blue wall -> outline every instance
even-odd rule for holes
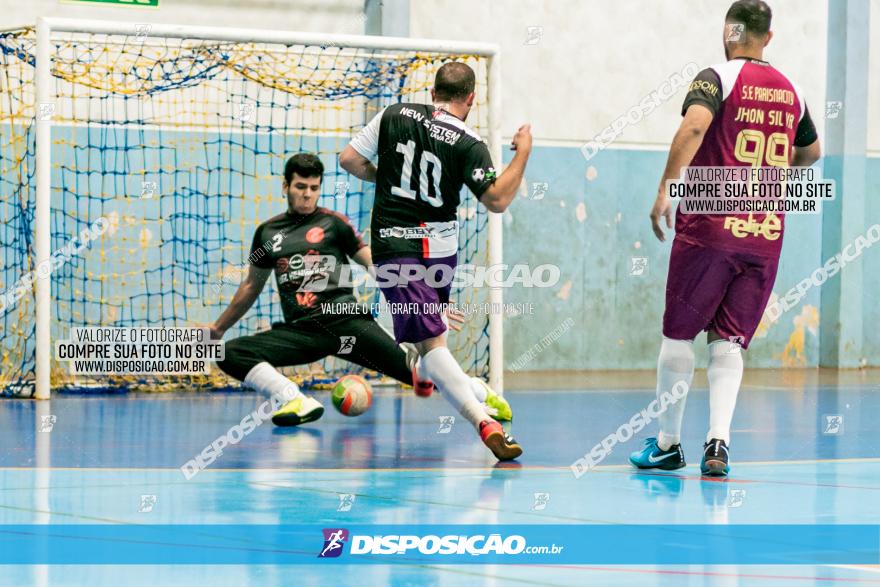
[[[660,340],[670,241],[659,243],[652,233],[648,215],[665,162],[666,152],[607,149],[587,162],[578,149],[565,147],[536,147],[526,173],[530,192],[533,183],[548,183],[544,198],[518,197],[505,215],[504,263],[557,263],[561,270],[560,285],[550,289],[506,289],[505,301],[534,303],[534,315],[505,319],[505,359],[508,367],[569,316],[576,324],[525,364],[522,370],[583,369],[654,369]],[[819,288],[812,288],[798,306],[783,314],[776,323],[761,327],[746,356],[749,367],[818,366]],[[821,265],[821,225],[819,215],[788,216],[781,264],[774,292],[780,296]],[[858,261],[865,264],[864,300],[853,300],[853,310],[863,312],[867,324],[864,351],[869,364],[880,365],[880,309],[877,302],[880,289],[880,245],[867,250]],[[868,159],[869,191],[880,193],[880,158]],[[864,228],[880,221],[880,201],[871,197]],[[629,274],[633,256],[648,258],[647,268],[641,277]],[[705,365],[705,345],[697,344],[699,356]],[[589,165],[596,169],[592,181],[586,177]]]
[[[875,365],[880,363],[880,251],[880,247],[875,245],[863,255],[864,270],[863,277],[863,298],[862,302],[864,321],[864,352],[870,364]],[[867,178],[866,219],[865,224],[870,225],[880,223],[880,157],[867,158]]]
[[[534,304],[534,313],[505,318],[505,361],[508,368],[556,328],[559,338],[544,346],[517,370],[596,369],[654,369],[658,349],[670,243],[659,243],[652,234],[648,214],[667,153],[644,150],[606,149],[587,162],[576,147],[535,147],[527,172],[527,184],[547,183],[547,193],[540,199],[521,195],[504,216],[504,254],[506,263],[557,264],[562,272],[558,285],[547,289],[514,287],[505,291],[505,301]],[[209,164],[195,168],[152,161],[147,168],[185,169],[184,176],[157,173],[161,193],[168,193],[194,179],[200,191],[225,193],[225,210],[190,210],[196,222],[210,225],[207,234],[194,234],[179,244],[186,259],[164,270],[172,273],[193,262],[202,267],[201,287],[219,273],[221,265],[200,264],[200,251],[188,249],[200,242],[216,249],[232,241],[246,242],[260,217],[269,215],[270,202],[251,207],[237,201],[245,197],[228,177],[225,185],[212,184]],[[813,288],[799,305],[759,332],[746,356],[751,367],[816,366],[818,361],[819,288]],[[775,293],[781,295],[821,265],[821,225],[819,216],[789,216]],[[866,325],[862,351],[868,364],[880,366],[880,303],[880,245],[867,250],[858,262],[863,264],[864,280],[863,299],[849,301],[853,310],[861,313]],[[87,152],[72,154],[68,147],[56,146],[61,164],[53,168],[53,184],[78,192],[85,188],[70,181],[95,181],[71,170],[88,168]],[[121,248],[130,254],[105,262],[104,271],[142,266],[150,255],[139,241],[140,222],[130,227],[123,222],[121,228],[128,234]],[[53,248],[62,246],[71,233],[60,219],[67,215],[89,218],[99,210],[83,211],[83,203],[54,193]],[[880,190],[880,158],[868,158],[867,165],[868,192],[864,228],[880,221]],[[100,301],[103,284],[68,281],[76,272],[77,262],[57,274],[55,288]],[[255,144],[249,148],[266,156],[254,176],[273,186],[278,181],[269,161],[284,159],[270,154],[289,150],[290,145]],[[95,193],[138,196],[141,176],[124,175],[102,186],[90,186]],[[175,273],[167,275],[179,297],[215,298],[204,291],[189,292],[191,285]],[[132,203],[145,216],[156,219],[167,216],[156,199]],[[277,314],[271,291],[267,291],[257,314]],[[196,321],[211,319],[223,302],[219,298],[205,308],[212,314],[185,316]],[[631,275],[632,257],[648,258],[644,275]],[[94,309],[88,305],[58,309],[89,315]],[[217,215],[234,218],[237,222],[211,222]],[[137,310],[139,298],[122,302]],[[243,209],[254,215],[245,220],[239,217]],[[172,295],[160,305],[181,301]],[[704,365],[705,345],[697,346]],[[242,262],[237,256],[225,260],[230,264]],[[228,299],[235,287],[231,285],[224,292]],[[575,326],[562,327],[570,317]],[[85,146],[94,141],[79,136]],[[247,327],[256,327],[251,314]],[[154,239],[167,236],[161,229]],[[267,184],[261,191],[274,192]]]

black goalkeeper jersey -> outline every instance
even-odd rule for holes
[[[351,143],[352,147],[367,159],[378,158],[375,201],[371,221],[371,245],[374,260],[403,256],[429,258],[440,258],[456,254],[458,247],[458,209],[462,188],[465,184],[479,199],[495,180],[496,172],[486,143],[462,121],[445,111],[429,105],[410,103],[389,106],[364,128]]]
[[[259,226],[255,232],[249,258],[250,263],[263,269],[274,269],[277,287],[285,320],[291,322],[304,317],[322,313],[320,304],[330,302],[356,302],[351,287],[339,284],[343,266],[349,263],[348,259],[365,246],[361,237],[345,216],[325,208],[319,207],[311,214],[305,215],[286,212],[270,219]]]

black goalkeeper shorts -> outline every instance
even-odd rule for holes
[[[224,372],[241,381],[254,366],[262,362],[267,362],[275,367],[297,366],[317,361],[329,356],[335,356],[394,378],[406,384],[412,384],[411,372],[407,366],[405,354],[390,335],[383,330],[370,315],[349,315],[332,317],[304,318],[291,323],[274,323],[271,329],[253,335],[236,338],[225,343],[225,358],[217,364]]]

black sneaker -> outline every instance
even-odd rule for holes
[[[479,433],[484,443],[493,453],[499,461],[510,461],[520,457],[523,451],[519,444],[508,434],[504,430],[501,424],[493,419],[489,419],[480,423]]]
[[[727,476],[730,470],[729,461],[729,453],[727,443],[719,439],[712,439],[704,444],[704,452],[701,464],[701,471],[704,476]]]

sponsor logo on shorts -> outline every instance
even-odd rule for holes
[[[398,227],[384,228],[380,229],[380,237],[385,238],[392,238],[415,239],[430,238],[436,235],[435,229],[432,227],[422,226],[424,227]]]

